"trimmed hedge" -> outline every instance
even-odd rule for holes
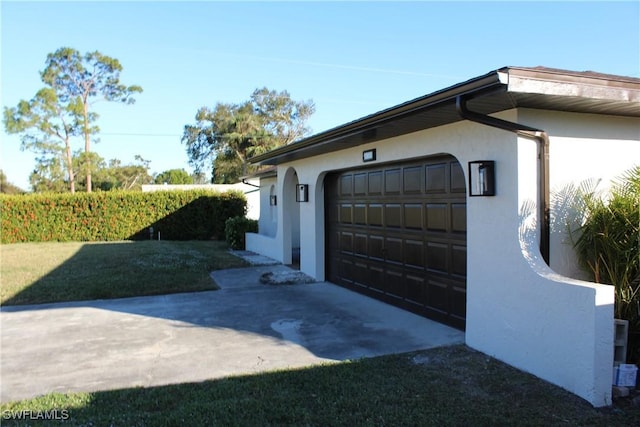
[[[246,199],[241,192],[220,193],[203,190],[178,190],[143,193],[119,191],[67,194],[0,195],[1,243],[57,241],[93,241],[146,240],[150,238],[149,227],[153,227],[153,238],[158,239],[158,231],[162,240],[196,240],[223,239],[225,235],[225,222],[228,218],[246,215]]]
[[[225,234],[225,238],[230,247],[237,250],[245,250],[246,242],[245,233],[249,232],[258,233],[258,221],[256,220],[247,218],[243,216],[238,216],[230,218],[226,219]]]

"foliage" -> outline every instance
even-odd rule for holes
[[[195,116],[196,124],[185,126],[182,141],[186,146],[188,156],[197,173],[211,166],[214,183],[237,182],[240,177],[252,172],[247,160],[251,157],[262,154],[279,146],[290,143],[308,134],[309,130],[306,126],[306,120],[316,111],[312,101],[293,101],[287,91],[277,92],[262,88],[254,91],[249,100],[239,104],[229,104],[219,103],[212,109],[205,107],[200,108]]]
[[[117,159],[110,159],[107,166],[103,160],[99,155],[94,163],[97,167],[93,173],[93,187],[103,191],[118,190],[133,190],[140,191],[143,184],[149,184],[153,181],[153,177],[149,173],[149,161],[143,159],[141,156],[137,155],[135,159],[137,163],[123,165],[121,160]],[[81,183],[78,188],[83,188]]]
[[[235,192],[219,193],[203,190],[187,191],[168,191],[148,193],[125,191],[115,191],[94,193],[58,194],[33,194],[17,196],[0,195],[1,237],[3,243],[56,241],[95,241],[142,240],[150,238],[149,228],[153,227],[154,238],[160,233],[163,240],[202,240],[223,237],[226,218],[244,215],[246,211],[246,199],[242,193]]]
[[[614,182],[605,198],[594,192],[582,193],[580,199],[582,203],[581,209],[584,214],[584,223],[578,230],[579,236],[575,243],[576,252],[581,263],[592,275],[595,282],[615,285],[615,317],[628,320],[630,325],[630,344],[628,358],[640,362],[640,166],[636,166],[622,175],[618,181]]]
[[[162,172],[156,176],[154,182],[157,184],[194,184],[194,179],[188,172],[183,169],[171,169],[166,171]]]
[[[246,262],[229,253],[226,243],[222,241],[190,241],[146,240],[137,242],[123,241],[106,243],[84,242],[47,242],[4,245],[2,249],[3,261],[0,265],[0,272],[4,282],[0,290],[0,304],[8,305],[36,304],[69,301],[78,301],[109,298],[117,298],[219,289],[211,278],[210,272],[217,269],[242,267]]]
[[[75,188],[81,191],[86,190],[86,184],[84,170],[79,166],[86,163],[85,159],[91,156],[92,182],[93,188],[101,191],[118,190],[141,190],[143,184],[150,184],[154,180],[149,173],[149,161],[145,160],[140,155],[135,156],[135,163],[124,165],[120,159],[112,159],[107,162],[95,152],[88,153],[76,152],[73,156],[72,160],[75,170],[77,170]],[[38,193],[47,192],[53,192],[60,193],[68,191],[67,182],[59,163],[55,161],[46,162],[40,161],[30,176],[30,183],[34,192]]]
[[[231,248],[239,250],[245,250],[245,233],[249,232],[254,233],[258,233],[258,221],[241,216],[238,216],[227,219],[225,225],[225,239]]]
[[[39,90],[31,101],[20,101],[17,107],[4,109],[4,123],[7,133],[21,134],[22,149],[30,149],[38,154],[38,167],[37,174],[32,183],[35,187],[42,188],[49,181],[55,181],[55,187],[59,186],[60,171],[65,170],[70,191],[75,193],[75,176],[77,169],[73,167],[80,165],[86,180],[86,189],[89,193],[92,189],[91,176],[92,172],[91,139],[99,130],[95,123],[99,115],[91,110],[93,100],[99,98],[109,101],[120,102],[128,104],[134,103],[133,94],[143,92],[140,86],[126,86],[120,83],[119,77],[122,67],[118,60],[104,55],[97,51],[87,53],[83,55],[75,49],[64,47],[47,56],[45,69],[39,74],[46,87]],[[71,139],[80,136],[84,138],[84,155],[75,157],[81,160],[75,166]],[[38,182],[38,176],[50,177],[42,182]]]
[[[0,171],[0,193],[7,194],[21,194],[25,193],[25,191],[7,180],[7,176],[1,168]]]
[[[72,155],[71,138],[81,134],[81,111],[76,99],[65,102],[61,101],[55,90],[49,87],[39,90],[30,101],[21,100],[15,108],[4,108],[3,122],[7,133],[20,135],[22,151],[26,149],[33,151],[37,154],[37,168],[35,172],[41,176],[48,176],[51,181],[56,181],[56,191],[61,186],[65,186],[64,177],[66,172],[66,181],[71,193],[75,192],[75,182]],[[43,189],[45,184],[40,184],[33,176],[30,180],[34,188]]]

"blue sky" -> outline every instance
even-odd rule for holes
[[[83,52],[96,50],[118,59],[124,67],[120,81],[144,87],[133,106],[99,102],[93,107],[100,115],[100,142],[92,148],[106,160],[116,158],[130,164],[137,154],[150,161],[151,173],[179,167],[190,171],[184,146],[180,142],[183,126],[192,123],[199,107],[246,101],[255,88],[287,90],[295,100],[314,100],[317,111],[308,123],[316,133],[505,66],[541,66],[640,77],[640,2],[556,2],[478,2],[150,2],[1,2],[1,106],[14,107],[21,99],[30,100],[43,85],[38,77],[48,54],[65,45]],[[28,189],[28,176],[34,165],[35,153],[19,151],[19,137],[6,135],[3,126],[0,165],[12,183]]]

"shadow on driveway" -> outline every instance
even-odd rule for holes
[[[0,373],[2,379],[0,399],[4,402],[32,397],[49,392],[94,391],[140,386],[149,386],[199,381],[233,375],[246,374],[411,351],[464,342],[464,332],[440,324],[326,282],[294,285],[263,285],[258,280],[264,272],[286,272],[288,267],[279,265],[219,270],[211,274],[222,290],[157,296],[25,306],[3,306],[0,313],[2,354]]]

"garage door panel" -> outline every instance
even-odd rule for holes
[[[406,277],[407,287],[407,300],[415,304],[423,305],[426,298],[426,281],[424,277],[415,275],[408,274]]]
[[[369,280],[369,271],[366,263],[360,262],[353,262],[353,273],[354,283],[363,286],[368,286]]]
[[[404,260],[403,251],[403,243],[402,239],[390,237],[385,239],[385,249],[386,261],[391,263],[402,264]]]
[[[353,245],[354,253],[357,256],[367,257],[368,255],[367,241],[368,239],[366,234],[354,234],[354,241]]]
[[[417,194],[422,192],[422,188],[423,174],[422,166],[414,166],[410,167],[403,168],[403,190],[404,194],[410,194],[414,193]]]
[[[452,245],[452,254],[451,258],[452,270],[452,274],[456,275],[460,277],[466,277],[467,269],[467,251],[466,246],[456,245]]]
[[[355,196],[365,195],[367,191],[367,173],[357,173],[359,174],[354,174],[353,179],[353,186],[354,184],[353,191]]]
[[[340,195],[344,197],[345,196],[351,196],[352,194],[352,189],[353,179],[352,175],[345,175],[340,178]]]
[[[340,205],[339,214],[339,219],[340,223],[346,224],[350,224],[353,222],[352,219],[352,205],[350,204],[342,204]]]
[[[374,172],[368,172],[368,194],[371,196],[381,195],[383,186],[383,175],[381,171]]]
[[[427,283],[427,293],[428,297],[427,302],[427,306],[432,309],[439,311],[443,313],[447,313],[449,308],[448,300],[449,298],[449,291],[448,286],[444,283],[436,281],[430,280]]]
[[[368,225],[379,227],[383,227],[383,213],[384,205],[380,204],[368,204],[368,216],[367,214],[368,221]]]
[[[353,206],[353,223],[355,224],[362,225],[366,225],[367,222],[366,217],[366,213],[367,209],[366,204],[356,204],[354,205]]]
[[[374,264],[369,264],[369,277],[371,286],[376,289],[383,290],[384,288],[385,278],[384,269],[378,265]]]
[[[449,247],[447,243],[431,242],[426,242],[426,269],[440,273],[448,273],[448,262],[447,262]]]
[[[384,255],[384,237],[376,235],[370,235],[368,241],[368,247],[369,249],[368,254],[370,258],[376,260],[380,261],[384,261],[385,256]]]
[[[385,194],[389,195],[398,194],[400,193],[401,185],[401,170],[398,168],[392,169],[384,171],[385,179]]]
[[[349,232],[341,232],[340,235],[340,251],[346,254],[350,254],[353,253],[353,234]]]
[[[325,192],[327,251],[327,278],[331,281],[464,330],[466,303],[466,187],[463,170],[453,157],[441,156],[397,164],[368,166],[360,169],[329,174],[325,181]]]
[[[384,208],[384,223],[386,227],[399,228],[402,226],[402,209],[400,204],[386,204]]]
[[[451,187],[451,192],[456,193],[466,193],[466,182],[463,170],[459,163],[456,161],[450,163]]]
[[[387,268],[385,272],[385,280],[384,289],[385,293],[392,297],[400,299],[404,299],[406,295],[406,284],[403,279],[403,274],[402,270],[398,269],[391,268]]]
[[[451,314],[459,319],[466,319],[466,289],[461,287],[453,286],[451,290]]]
[[[446,182],[447,184],[446,175],[447,173],[446,164],[435,164],[426,166],[425,183],[425,191],[428,193],[446,193]]]
[[[338,263],[339,273],[341,280],[347,283],[353,283],[354,272],[353,271],[353,261],[349,258],[339,258]]]
[[[426,218],[427,230],[434,231],[447,231],[447,213],[448,207],[446,203],[428,203],[426,206]]]
[[[461,233],[466,233],[466,204],[460,203],[451,203],[451,231]]]
[[[424,269],[425,265],[424,254],[424,245],[423,241],[411,240],[405,240],[405,264],[409,267],[413,267],[419,269]]]
[[[423,230],[423,205],[420,203],[408,203],[403,205],[404,211],[404,223],[406,228],[417,230]]]

